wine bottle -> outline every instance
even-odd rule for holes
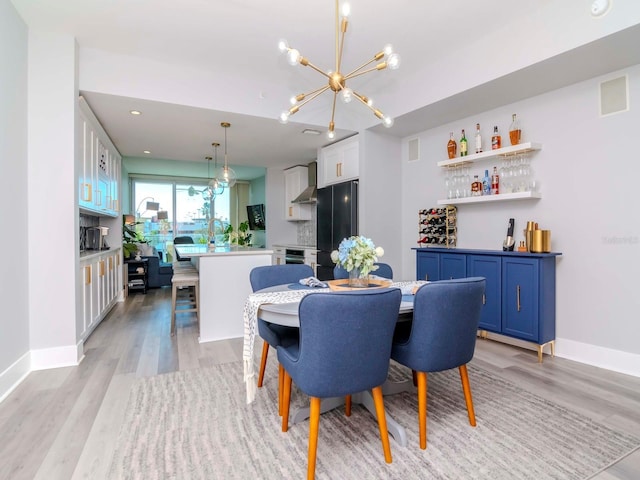
[[[493,168],[493,173],[491,179],[491,195],[495,195],[499,194],[499,176],[496,165]]]
[[[450,138],[447,144],[447,150],[449,159],[452,159],[456,157],[457,153],[457,145],[453,137],[453,132],[450,133]]]
[[[468,153],[467,148],[467,140],[465,135],[465,131],[466,130],[462,129],[462,135],[460,141],[460,156],[467,156]]]
[[[509,130],[509,134],[511,145],[516,145],[520,143],[521,139],[521,132],[520,123],[518,119],[516,118],[516,114],[512,114],[512,122]]]
[[[498,131],[498,127],[494,125],[494,132],[492,138],[492,148],[493,150],[501,148],[501,137]]]
[[[481,153],[482,151],[482,142],[479,123],[476,124],[475,145],[475,153]]]

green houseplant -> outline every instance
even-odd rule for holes
[[[135,255],[139,248],[138,243],[147,243],[147,240],[142,233],[136,231],[135,226],[142,222],[135,222],[131,224],[127,224],[125,220],[126,215],[123,215],[123,242],[122,246],[124,259],[128,259]]]

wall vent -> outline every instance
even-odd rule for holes
[[[606,116],[630,110],[629,109],[628,82],[628,76],[624,74],[624,76],[601,82],[599,91],[600,101],[600,116]]]
[[[420,156],[419,147],[419,138],[415,138],[408,141],[408,161],[414,161],[419,160]]]

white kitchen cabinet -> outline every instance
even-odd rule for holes
[[[312,267],[314,274],[314,276],[316,276],[317,270],[317,250],[313,249],[305,249],[305,264],[306,264]]]
[[[80,271],[81,287],[79,300],[82,304],[82,331],[79,338],[85,339],[108,313],[116,302],[122,287],[120,271],[121,259],[120,261],[121,249],[115,249],[94,254],[80,259]]]
[[[275,265],[284,265],[285,263],[285,249],[284,247],[274,246],[273,249],[272,264]]]
[[[121,157],[84,99],[80,96],[79,105],[79,112],[77,133],[78,137],[77,157],[78,173],[78,204],[81,209],[103,216],[117,217],[120,213],[120,204],[119,199],[120,185]]]
[[[292,203],[293,200],[300,195],[304,189],[308,187],[308,166],[295,166],[284,170],[285,188],[285,219],[288,221],[302,221],[311,219],[311,205],[305,204]]]
[[[321,149],[318,161],[319,172],[318,187],[321,188],[332,184],[339,183],[359,178],[359,139],[357,135],[328,146]]]

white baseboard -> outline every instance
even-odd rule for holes
[[[559,357],[585,364],[633,376],[640,377],[640,355],[608,348],[561,338],[556,338],[555,345],[555,355]],[[538,346],[534,343],[525,341],[489,332],[487,338],[522,348],[536,351]],[[544,349],[544,354],[550,354],[550,347],[546,346]]]
[[[31,350],[31,370],[42,370],[70,366],[77,366],[83,358],[83,343],[81,340],[78,345],[35,350]]]
[[[0,403],[24,380],[31,370],[31,361],[30,352],[26,352],[26,353],[0,374]]]
[[[640,377],[640,355],[632,353],[584,343],[571,340],[558,338],[556,341],[556,355],[563,358],[621,373],[630,375]]]

